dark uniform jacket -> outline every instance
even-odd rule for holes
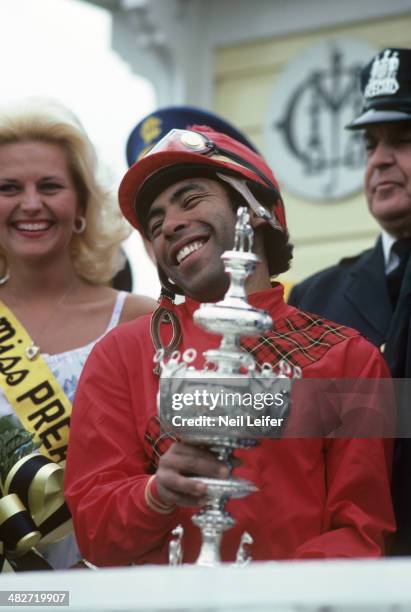
[[[317,313],[330,319],[358,330],[377,347],[381,347],[386,341],[393,313],[386,285],[382,245],[380,238],[375,247],[355,257],[343,259],[336,265],[326,269],[310,277],[293,288],[289,297],[289,303],[302,309]]]
[[[409,261],[403,279],[400,296],[394,312],[390,302],[386,281],[384,259],[381,238],[379,238],[374,248],[363,252],[359,256],[344,259],[336,265],[326,269],[310,277],[293,288],[289,297],[289,303],[302,309],[325,317],[358,330],[375,345],[381,349],[390,368],[393,377],[411,379],[411,335],[410,326],[411,304],[411,257]],[[392,550],[395,554],[411,554],[411,439],[397,441],[394,461],[393,492],[398,528]],[[411,414],[411,394],[408,403],[402,405],[401,410]],[[408,413],[403,418],[408,419]]]

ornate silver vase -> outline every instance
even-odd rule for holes
[[[230,278],[230,285],[223,300],[214,304],[202,304],[194,314],[195,323],[208,331],[222,336],[220,347],[204,351],[205,365],[200,371],[190,365],[197,355],[195,349],[188,349],[182,355],[176,350],[166,362],[162,349],[154,356],[161,370],[158,404],[159,417],[163,427],[172,432],[180,439],[190,444],[205,446],[229,467],[233,449],[253,447],[261,437],[279,437],[289,409],[290,378],[284,374],[275,375],[271,364],[265,364],[258,370],[253,357],[241,349],[240,342],[242,336],[261,336],[272,328],[272,318],[263,310],[254,308],[248,303],[245,287],[246,280],[254,271],[260,260],[252,251],[253,233],[246,208],[239,208],[233,249],[223,254],[224,267]],[[235,524],[235,519],[224,509],[228,498],[241,498],[258,490],[253,483],[229,476],[228,480],[192,477],[207,485],[207,505],[191,519],[201,529],[202,545],[196,565],[213,567],[221,564],[220,545],[223,534]],[[183,531],[179,526],[174,532],[170,547],[170,564],[181,563]],[[243,564],[250,560],[248,549],[252,543],[252,537],[245,531],[239,544],[236,563]],[[268,395],[283,399],[275,405],[255,405],[251,399]],[[194,400],[185,404],[182,400],[176,406],[176,397],[180,399],[189,397]],[[245,397],[252,401],[244,402]]]

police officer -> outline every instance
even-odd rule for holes
[[[394,378],[411,378],[411,340],[410,325],[411,303],[411,263],[409,259],[411,248],[411,49],[387,48],[375,56],[361,71],[361,87],[363,95],[363,108],[360,116],[353,120],[347,129],[363,131],[367,154],[364,185],[369,210],[381,227],[381,233],[374,247],[354,257],[349,258],[312,276],[293,288],[289,301],[293,304],[359,330],[382,350]],[[411,554],[411,449],[407,440],[397,441],[393,480],[393,489],[398,528],[392,551],[397,554]]]

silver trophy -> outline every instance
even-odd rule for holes
[[[260,260],[252,251],[253,235],[247,208],[243,207],[238,210],[233,249],[222,254],[225,270],[229,274],[231,282],[224,299],[218,303],[202,304],[194,314],[194,320],[201,327],[213,333],[222,335],[220,347],[204,351],[205,365],[200,371],[191,365],[197,355],[195,349],[187,349],[182,355],[176,350],[166,362],[162,348],[156,353],[155,360],[161,371],[158,398],[159,417],[163,428],[189,444],[205,446],[229,467],[234,448],[247,448],[256,445],[261,437],[279,437],[289,409],[290,375],[298,378],[299,372],[280,361],[278,373],[274,375],[272,365],[265,362],[259,370],[252,356],[241,349],[240,342],[242,336],[261,336],[272,328],[272,318],[263,310],[254,308],[248,303],[245,288],[246,279],[253,273]],[[241,498],[257,491],[254,483],[229,476],[226,480],[197,477],[192,477],[207,485],[207,502],[204,508],[192,517],[193,523],[201,529],[202,545],[196,565],[213,567],[221,564],[220,545],[223,533],[235,524],[235,519],[224,509],[228,498]],[[181,564],[183,534],[180,525],[172,534],[175,538],[170,541],[169,564]],[[245,532],[241,538],[237,555],[237,565],[243,565],[251,560],[249,550],[253,543],[251,534]],[[253,405],[251,401],[244,405],[242,398],[266,397],[266,393],[283,399],[279,405]],[[184,397],[193,400],[186,405],[175,401]]]

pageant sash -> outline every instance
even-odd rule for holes
[[[40,354],[28,358],[27,351],[33,344],[29,335],[20,322],[0,299],[0,385],[4,392],[7,399],[14,409],[24,428],[33,435],[33,442],[40,442],[39,452],[53,461],[58,462],[65,460],[68,441],[70,418],[72,406],[47,364]]]

